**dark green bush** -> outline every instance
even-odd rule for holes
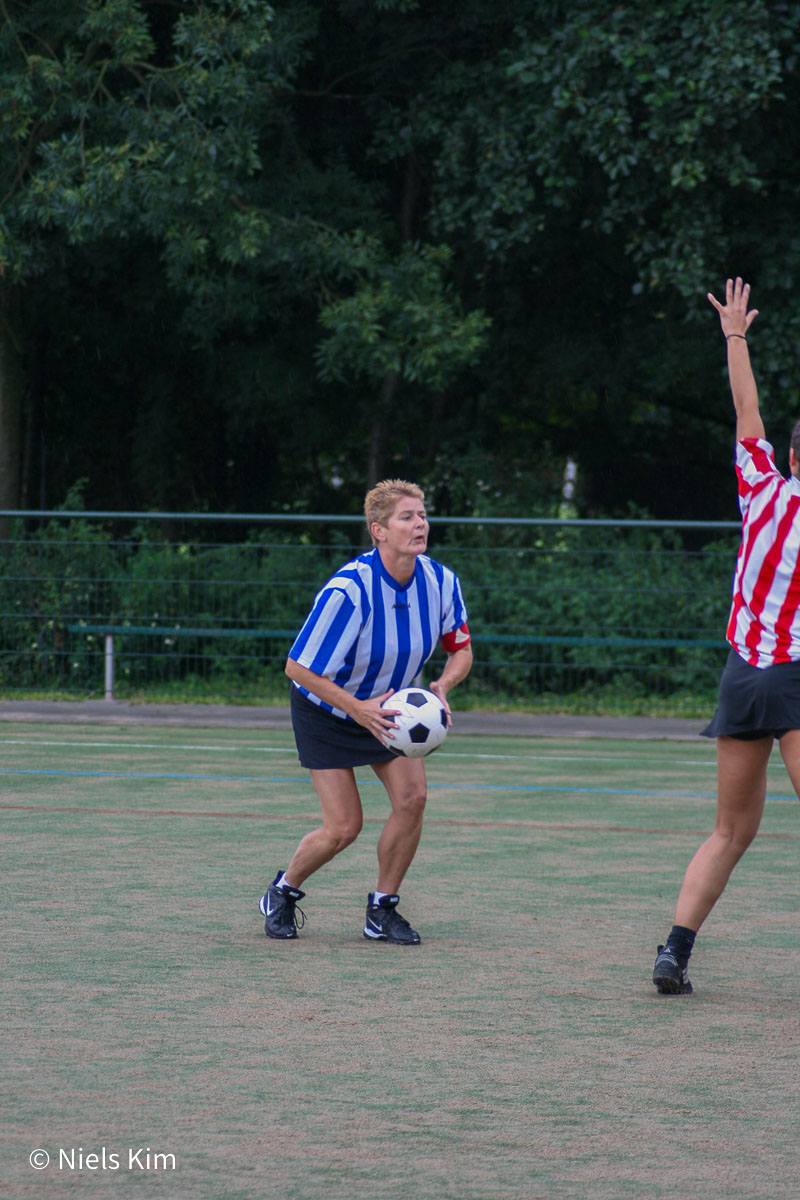
[[[116,695],[162,692],[221,695],[231,699],[285,697],[285,655],[320,586],[341,563],[358,551],[341,532],[323,528],[317,541],[293,531],[257,530],[238,543],[165,539],[144,521],[126,537],[113,539],[108,528],[71,516],[27,532],[18,524],[0,559],[0,683],[4,693],[38,690],[92,693],[103,688],[103,635],[90,627],[107,624],[128,629],[115,635]],[[737,541],[731,534],[690,547],[678,532],[642,526],[633,527],[531,526],[447,527],[430,551],[457,571],[463,584],[474,641],[475,666],[461,693],[464,703],[598,710],[650,711],[655,705],[708,709],[725,655],[724,634]]]

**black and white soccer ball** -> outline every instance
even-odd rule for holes
[[[400,710],[393,718],[397,728],[393,730],[393,738],[384,740],[387,747],[396,753],[413,758],[423,757],[431,753],[443,743],[448,732],[447,713],[444,704],[434,693],[419,687],[410,687],[397,691],[384,702],[383,707]]]

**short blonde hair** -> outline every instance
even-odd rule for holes
[[[371,530],[372,523],[386,525],[399,499],[404,496],[411,496],[424,502],[424,492],[417,484],[399,479],[387,479],[376,484],[367,494],[364,501],[364,512],[368,531],[374,544],[377,544]]]

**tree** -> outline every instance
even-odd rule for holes
[[[361,319],[372,301],[357,280],[382,276],[384,314],[391,322],[398,307],[409,322],[409,296],[390,284],[410,271],[432,298],[440,327],[420,337],[421,311],[416,314],[418,346],[403,349],[402,362],[388,373],[434,384],[479,348],[481,319],[461,317],[443,279],[447,256],[421,246],[401,245],[371,204],[335,165],[322,173],[296,149],[285,97],[316,27],[316,13],[306,5],[288,5],[279,16],[261,0],[189,0],[169,8],[136,0],[67,0],[21,4],[6,0],[0,52],[4,90],[13,102],[0,131],[0,162],[6,201],[0,226],[0,261],[4,275],[4,341],[0,358],[0,437],[10,461],[21,462],[20,440],[25,321],[12,320],[38,280],[75,269],[90,272],[87,247],[102,260],[145,258],[162,307],[174,319],[172,357],[182,363],[231,335],[245,340],[263,321],[264,309],[283,303],[320,311],[329,336],[320,356],[331,379],[349,370],[374,382],[374,357],[365,339],[347,338],[345,326]],[[341,223],[341,212],[318,214],[319,201],[339,177],[354,199],[355,227]],[[148,412],[144,443],[167,422],[157,404]],[[16,504],[18,479],[8,472],[0,506]],[[355,279],[355,292],[347,301],[341,292]],[[162,270],[157,279],[153,260],[157,254]],[[164,392],[156,373],[154,394]],[[347,361],[337,366],[337,348]]]
[[[21,363],[33,356],[25,289],[39,290],[73,265],[76,245],[155,239],[161,244],[166,276],[190,295],[192,304],[202,309],[204,285],[195,267],[206,250],[205,235],[213,227],[216,254],[231,261],[257,252],[260,222],[223,206],[233,184],[257,168],[255,116],[262,96],[254,94],[245,66],[269,47],[269,8],[260,3],[179,6],[175,12],[126,0],[100,0],[20,3],[4,0],[0,52],[0,84],[8,101],[0,131],[0,185],[5,196],[0,215],[0,264],[3,270],[1,436],[8,462],[20,462]],[[18,474],[11,470],[0,485],[0,505],[13,508],[18,498]]]
[[[466,423],[508,463],[541,453],[544,470],[552,453],[581,459],[584,503],[619,510],[629,498],[675,516],[709,512],[709,469],[729,512],[730,418],[720,359],[714,360],[705,293],[732,272],[748,272],[767,311],[780,312],[780,321],[757,331],[759,379],[778,416],[797,405],[798,315],[786,286],[796,254],[792,226],[799,181],[785,146],[797,106],[795,51],[800,11],[796,5],[703,2],[605,6],[585,0],[576,4],[534,2],[516,6],[507,21],[493,20],[489,54],[478,3],[465,6],[438,70],[415,84],[409,106],[385,114],[379,142],[387,159],[415,152],[428,182],[427,237],[447,241],[472,268],[464,299],[479,299],[493,318],[483,405],[474,406]],[[684,469],[682,490],[674,488],[674,464],[678,456]]]
[[[442,273],[452,257],[447,247],[404,246],[394,259],[387,259],[379,247],[373,247],[366,257],[363,281],[352,295],[328,302],[321,314],[321,323],[327,334],[317,349],[323,381],[363,377],[378,389],[379,401],[374,407],[370,428],[367,482],[372,487],[381,476],[393,406],[401,379],[440,391],[454,374],[479,355],[489,321],[479,310],[463,316],[450,290],[446,288]]]
[[[523,0],[507,12],[482,0],[286,0],[279,5],[221,0],[6,2],[0,59],[9,107],[0,124],[0,172],[8,198],[0,222],[8,342],[0,370],[21,345],[26,363],[28,444],[41,409],[50,439],[61,438],[56,493],[84,474],[102,506],[356,508],[366,483],[380,473],[410,473],[427,484],[440,511],[554,511],[567,458],[576,459],[582,512],[625,512],[630,503],[665,516],[735,516],[730,479],[731,424],[722,353],[715,357],[713,316],[704,295],[733,271],[748,274],[764,314],[754,332],[754,358],[774,435],[795,405],[800,327],[792,290],[798,262],[795,215],[800,186],[793,149],[798,110],[796,46],[800,7],[773,0],[659,0],[654,6]],[[85,432],[100,407],[116,465],[103,470]],[[31,345],[44,346],[48,372],[36,382]],[[33,481],[35,454],[20,459]],[[75,378],[75,357],[93,369]]]

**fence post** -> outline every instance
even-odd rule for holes
[[[105,636],[105,698],[108,702],[113,700],[114,669],[114,656],[113,635],[107,633]]]

